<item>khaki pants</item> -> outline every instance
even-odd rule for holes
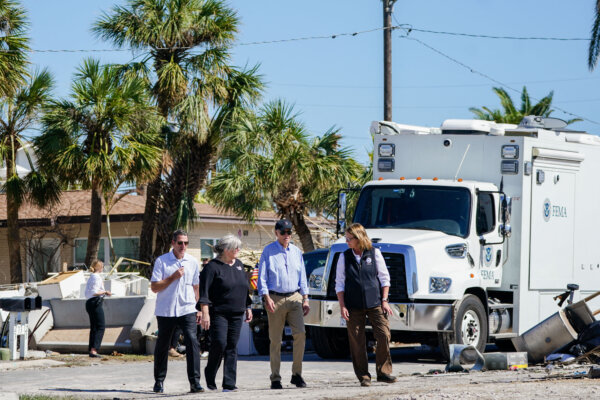
[[[273,313],[267,312],[269,326],[270,352],[271,381],[281,381],[280,368],[282,335],[286,320],[291,328],[293,337],[293,355],[292,374],[302,375],[302,362],[304,354],[305,344],[305,334],[304,319],[302,305],[302,296],[299,292],[288,297],[284,297],[275,295],[270,295],[275,305],[275,310]]]
[[[376,342],[376,372],[378,377],[384,374],[392,375],[392,364],[389,345],[391,337],[389,323],[380,305],[379,306],[370,309],[354,310],[349,310],[349,319],[347,326],[351,356],[355,373],[359,381],[366,380],[370,380],[371,376],[368,371],[368,359],[366,349],[365,325],[367,315],[372,325],[373,331]]]

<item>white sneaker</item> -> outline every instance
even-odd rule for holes
[[[201,358],[204,359],[208,358],[209,353],[210,352],[206,351],[202,353],[201,354]]]

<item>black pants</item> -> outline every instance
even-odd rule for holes
[[[211,325],[210,329],[211,337],[211,344],[205,372],[206,384],[216,386],[215,381],[216,374],[223,358],[224,360],[223,380],[222,383],[223,387],[235,387],[237,371],[237,345],[239,340],[242,324],[244,317],[244,312],[238,313],[215,313],[211,311]]]
[[[90,322],[90,329],[88,351],[91,351],[92,348],[99,352],[105,329],[105,315],[102,307],[103,301],[103,297],[99,296],[94,296],[86,301],[86,310],[89,316]]]
[[[178,326],[176,326],[173,332],[172,338],[171,340],[170,347],[175,348],[175,349],[178,347],[181,334],[182,334],[182,331],[180,327]]]
[[[196,313],[191,313],[186,315],[178,317],[163,317],[157,316],[158,328],[158,338],[155,349],[154,356],[154,375],[155,381],[163,382],[167,374],[168,352],[173,334],[176,326],[180,327],[184,336],[184,343],[186,347],[186,351],[187,373],[190,384],[200,383],[200,361],[199,348],[196,336]]]

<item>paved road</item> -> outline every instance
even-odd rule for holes
[[[52,396],[73,396],[78,398],[135,399],[143,398],[158,399],[162,398],[257,399],[293,398],[298,399],[333,399],[352,398],[373,399],[426,399],[459,398],[463,399],[500,398],[539,398],[543,392],[546,398],[597,398],[600,393],[596,379],[568,379],[577,375],[578,370],[563,371],[563,375],[550,381],[546,372],[540,368],[524,371],[493,371],[485,373],[431,375],[426,373],[433,369],[443,369],[444,365],[430,358],[425,354],[416,354],[404,351],[394,351],[394,373],[400,377],[399,382],[391,385],[374,382],[370,388],[359,387],[349,360],[322,361],[314,354],[306,354],[303,374],[309,387],[302,389],[295,388],[289,382],[291,367],[291,354],[283,355],[282,370],[284,390],[269,390],[269,368],[268,357],[240,357],[238,365],[238,393],[209,392],[189,395],[185,360],[173,360],[169,362],[169,370],[165,385],[165,395],[151,393],[153,362],[98,362],[91,366],[4,370],[0,372],[0,392],[12,392],[22,394],[42,394]],[[371,362],[371,372],[374,376],[375,367]],[[217,382],[222,378],[219,374]]]

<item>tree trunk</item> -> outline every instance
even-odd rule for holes
[[[314,250],[314,244],[311,233],[305,221],[303,213],[296,210],[291,210],[288,214],[288,218],[290,219],[299,238],[301,243],[303,252],[308,252]]]
[[[24,282],[23,275],[20,247],[20,241],[19,218],[18,214],[19,210],[19,206],[11,194],[12,193],[6,193],[7,207],[7,235],[11,283],[20,283]],[[9,156],[6,160],[7,170],[7,179],[13,175],[14,169],[13,159]]]
[[[140,241],[139,260],[153,264],[153,254],[152,250],[156,220],[157,207],[162,181],[160,174],[147,186],[146,193],[146,199],[145,208],[140,236]]]
[[[113,243],[111,231],[110,219],[110,215],[107,211],[106,216],[106,220],[107,236],[109,248],[109,251],[111,259],[111,263],[113,266],[115,262],[116,263],[117,259],[116,252],[115,254]]]
[[[90,221],[86,254],[85,259],[85,266],[90,267],[92,262],[97,259],[97,255],[99,247],[102,223],[102,213],[103,207],[102,188],[100,184],[96,184],[92,186],[91,197],[91,204]]]
[[[183,229],[183,226],[176,226],[177,211],[181,202],[187,196],[193,199],[204,185],[210,166],[212,158],[216,151],[216,147],[208,142],[200,143],[191,138],[188,144],[189,152],[182,154],[176,158],[169,177],[165,181],[159,207],[156,228],[156,240],[154,254],[155,258],[169,251],[171,243],[171,234],[176,229]]]

